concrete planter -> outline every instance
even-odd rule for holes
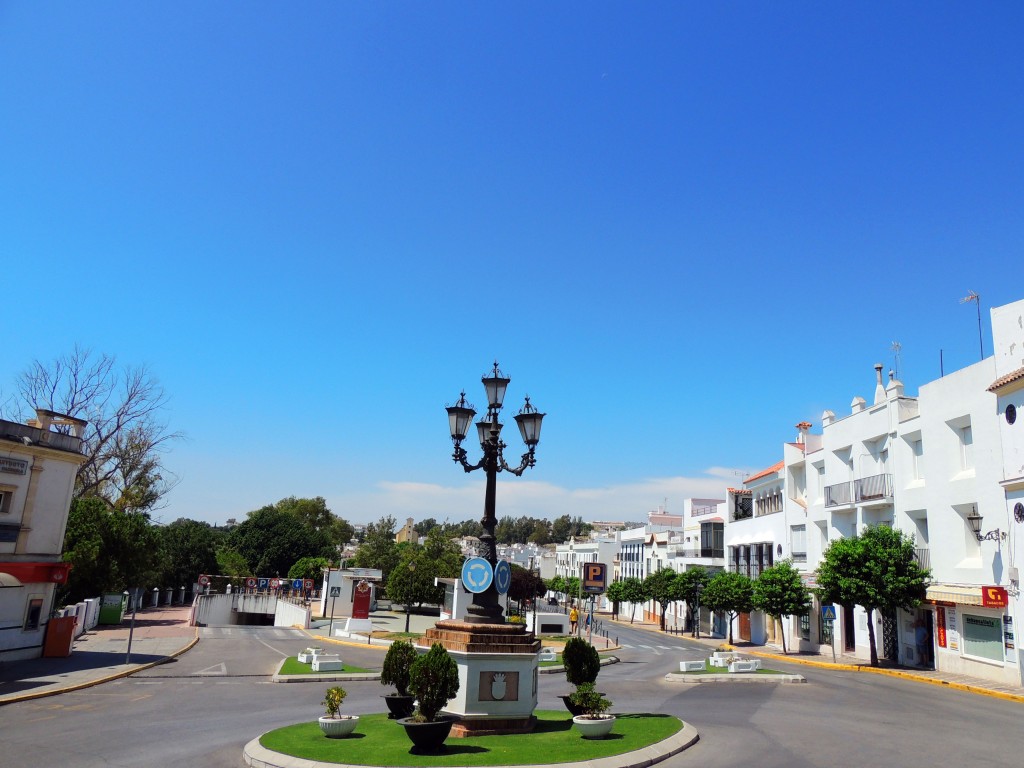
[[[581,715],[573,717],[573,724],[584,739],[603,739],[610,733],[615,723],[616,717],[612,715],[604,715],[594,716]]]
[[[342,716],[336,718],[323,716],[318,719],[319,726],[327,738],[341,738],[350,735],[355,729],[359,720],[359,716]]]

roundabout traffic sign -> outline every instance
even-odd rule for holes
[[[496,590],[500,594],[506,594],[509,589],[511,581],[511,569],[509,564],[506,560],[501,560],[496,563],[494,571],[494,578]]]
[[[494,574],[490,565],[485,559],[478,557],[466,559],[462,568],[461,579],[466,589],[473,593],[481,593],[487,591],[494,579]]]

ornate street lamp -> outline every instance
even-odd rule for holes
[[[467,460],[468,453],[461,445],[477,412],[466,400],[464,391],[455,405],[446,407],[449,418],[451,438],[454,444],[453,460],[461,465],[467,473],[479,469],[484,469],[486,478],[484,515],[481,521],[483,532],[481,539],[483,555],[493,570],[497,562],[497,553],[494,533],[496,524],[495,503],[497,472],[506,471],[520,477],[527,468],[535,467],[535,450],[540,438],[541,423],[545,414],[538,412],[527,396],[523,407],[515,418],[523,440],[529,450],[521,456],[519,467],[508,466],[502,452],[508,446],[499,438],[502,427],[499,416],[510,378],[503,375],[496,361],[490,374],[482,377],[488,401],[487,414],[476,425],[480,444],[483,455],[479,462],[472,464]],[[504,624],[503,611],[499,604],[497,591],[493,581],[486,591],[474,594],[472,603],[468,608],[467,623]]]
[[[1005,540],[1007,536],[1006,532],[997,528],[983,535],[981,532],[983,518],[977,511],[976,507],[972,507],[972,511],[966,518],[979,543],[986,540],[996,541]]]

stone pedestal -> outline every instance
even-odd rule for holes
[[[536,723],[533,714],[537,704],[537,661],[541,642],[521,624],[479,624],[449,620],[439,622],[427,632],[420,644],[428,647],[435,643],[441,644],[457,662],[459,673],[460,690],[443,711],[460,719],[451,732],[453,736],[483,735],[530,732]]]

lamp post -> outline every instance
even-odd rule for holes
[[[455,406],[446,407],[449,417],[451,437],[454,443],[453,460],[461,465],[466,473],[483,468],[486,477],[484,511],[481,523],[483,530],[481,540],[483,555],[493,570],[497,562],[497,553],[494,533],[496,524],[495,505],[497,471],[507,471],[520,477],[527,468],[535,467],[535,449],[538,444],[542,420],[545,414],[538,412],[527,396],[523,407],[515,417],[523,440],[529,450],[521,456],[519,467],[508,466],[502,452],[507,446],[500,438],[501,425],[499,415],[510,378],[503,375],[496,361],[490,374],[482,377],[488,400],[487,415],[476,424],[483,457],[475,465],[467,462],[467,452],[461,445],[477,412],[466,400],[464,390]],[[467,609],[466,622],[482,624],[503,624],[504,620],[493,580],[485,592],[474,593],[472,603]]]

